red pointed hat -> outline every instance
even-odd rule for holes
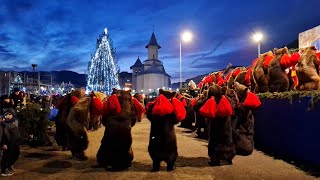
[[[145,109],[136,98],[133,97],[133,102],[136,113],[137,118],[138,117],[141,117],[144,112],[145,114],[146,110]]]
[[[174,109],[171,103],[170,102],[164,95],[160,94],[156,99],[154,103],[154,105],[152,111],[152,115],[157,115],[162,116],[173,113]]]
[[[242,71],[238,68],[234,70],[233,75],[235,77]]]
[[[198,99],[199,98],[193,98],[191,102],[192,107],[195,105]]]
[[[200,109],[199,111],[201,116],[209,118],[215,118],[216,115],[217,105],[215,101],[213,95],[212,97],[208,99],[205,103]]]
[[[273,60],[274,56],[267,55],[264,59],[264,60],[263,64],[264,68],[268,68],[269,65],[272,60]]]
[[[247,92],[247,96],[245,100],[245,101],[241,104],[245,107],[253,109],[258,108],[261,104],[261,102],[257,95],[251,92]]]
[[[228,99],[224,96],[223,95],[217,107],[217,109],[216,116],[221,117],[227,117],[232,116],[233,113],[231,104],[230,103]]]
[[[176,98],[172,98],[172,105],[174,110],[175,116],[178,121],[181,121],[185,119],[186,115],[186,111],[182,103]]]
[[[101,115],[103,114],[103,110],[104,106],[102,101],[98,98],[94,97],[91,102],[92,108],[91,107],[91,111],[90,113],[94,115]]]
[[[116,94],[114,94],[110,96],[107,100],[104,105],[104,110],[106,113],[107,114],[120,114],[121,110],[121,107]]]

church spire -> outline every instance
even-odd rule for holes
[[[152,34],[148,45],[146,45],[146,49],[147,48],[150,46],[158,46],[158,49],[162,48],[160,47],[162,46],[158,45],[156,38],[154,34],[154,31]]]

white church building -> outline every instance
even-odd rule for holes
[[[151,92],[157,92],[159,88],[163,88],[164,87],[167,89],[171,83],[170,79],[170,75],[167,74],[164,68],[163,64],[158,58],[158,51],[161,47],[157,42],[156,38],[153,31],[149,44],[145,46],[148,50],[148,59],[142,62],[141,61],[139,57],[138,58],[133,66],[129,68],[132,69],[132,89],[136,92],[142,92],[146,94],[150,93]]]

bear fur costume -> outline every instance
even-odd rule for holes
[[[95,92],[91,92],[90,97],[84,97],[79,100],[71,109],[66,120],[66,136],[67,148],[71,150],[72,156],[78,160],[87,160],[87,157],[85,155],[84,150],[86,150],[88,146],[87,128],[89,124],[90,118],[93,115],[97,115],[96,111],[102,111],[103,106],[102,101],[105,96],[103,93]]]
[[[236,154],[239,155],[247,156],[251,154],[252,154],[254,147],[254,141],[253,137],[254,133],[254,122],[253,109],[258,107],[248,107],[244,105],[243,104],[247,98],[247,94],[249,90],[247,87],[241,84],[235,82],[234,89],[238,100],[238,104],[235,108],[235,113],[236,115],[234,121],[233,136],[234,144],[235,142]]]
[[[226,78],[227,83],[227,87],[229,88],[233,88],[232,87],[235,81],[238,81],[243,82],[245,78],[246,68],[244,67],[236,67],[236,68],[232,70],[230,74],[227,75],[230,77]]]
[[[265,64],[266,59],[271,57],[274,54],[270,51],[267,52],[262,54],[260,54],[258,59],[252,68],[252,73],[254,81],[255,86],[254,91],[256,93],[263,93],[268,91],[269,76],[268,75],[268,68]]]
[[[155,103],[150,102],[147,106],[147,117],[151,123],[151,127],[150,131],[148,151],[150,156],[153,161],[153,165],[152,172],[160,171],[160,162],[165,161],[167,165],[167,171],[172,171],[175,167],[175,163],[178,156],[177,143],[174,125],[180,122],[175,118],[175,114],[173,113],[162,116],[158,115],[154,115],[152,114]],[[159,89],[159,95],[162,95],[169,100],[176,96],[176,92],[165,90]]]
[[[300,59],[298,62],[295,66],[296,73],[298,78],[298,83],[297,90],[320,90],[320,86],[319,67],[320,61],[316,54],[317,50],[316,46],[311,46],[306,48],[302,49],[302,54]]]
[[[72,108],[78,101],[80,99],[83,97],[84,97],[84,92],[82,88],[77,88],[77,89],[63,97],[58,103],[56,106],[57,109],[59,109],[58,113],[55,119],[57,120],[55,122],[56,126],[56,130],[55,139],[58,145],[61,146],[62,146],[62,150],[67,150],[67,127],[68,129],[66,122],[68,118],[68,116]]]
[[[102,117],[102,123],[105,127],[104,135],[101,141],[101,145],[98,151],[96,156],[97,160],[99,166],[109,168],[110,166],[112,171],[121,171],[126,169],[130,167],[134,157],[132,149],[132,138],[131,129],[135,124],[138,118],[137,112],[136,112],[134,100],[131,94],[131,90],[126,91],[124,90],[114,90],[113,95],[108,98],[104,105],[104,113]],[[111,105],[116,104],[111,98],[113,98],[118,101],[121,108],[118,112],[112,112],[105,108],[109,100]],[[140,103],[136,100],[138,104],[142,107]]]
[[[200,94],[193,107],[194,110],[196,115],[196,125],[195,123],[196,128],[197,138],[206,139],[208,139],[208,128],[207,121],[205,117],[201,116],[199,111],[200,109],[204,104],[208,98],[207,96],[208,94],[208,90],[204,90],[202,94]],[[202,127],[205,130],[203,131],[202,132]]]
[[[207,118],[208,121],[209,133],[208,154],[210,158],[209,164],[212,166],[228,165],[232,164],[232,160],[236,154],[235,147],[234,142],[233,144],[232,130],[231,115],[221,117],[216,115],[215,117],[211,118]],[[208,98],[214,97],[216,104],[219,104],[222,100],[225,92],[218,84],[214,84],[208,88]],[[226,100],[229,101],[231,100]]]
[[[283,55],[290,55],[287,47],[283,47],[285,48],[279,48],[281,49],[274,48],[274,53],[275,57],[273,59],[270,63],[268,67],[268,71],[269,79],[268,86],[269,92],[281,92],[288,91],[290,86],[290,81],[288,75],[285,71],[286,67],[282,67],[281,64],[281,59]]]
[[[181,127],[189,129],[194,130],[194,128],[193,124],[195,121],[195,114],[192,104],[191,105],[192,99],[188,98],[186,98],[185,95],[183,95],[185,98],[184,98],[186,102],[187,106],[185,107],[186,111],[187,115],[186,113],[186,118],[182,121],[180,126],[178,127]]]

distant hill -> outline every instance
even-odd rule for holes
[[[289,49],[297,49],[299,46],[299,40],[297,39],[295,40],[290,43],[286,45],[285,46]]]
[[[52,75],[52,83],[53,85],[57,84],[61,84],[63,82],[68,83],[68,82],[72,83],[75,87],[85,87],[86,85],[86,75],[77,73],[78,72],[69,71],[63,70],[65,71],[40,71],[40,76],[41,82],[46,84],[50,84],[51,80],[51,76],[49,75]],[[22,71],[24,72],[19,72],[31,78],[37,78],[38,76],[38,72]]]
[[[63,82],[69,82],[69,81],[77,87],[85,87],[86,85],[86,76],[85,74],[81,74],[71,71],[51,71],[52,75],[53,82],[59,83],[59,84]]]

